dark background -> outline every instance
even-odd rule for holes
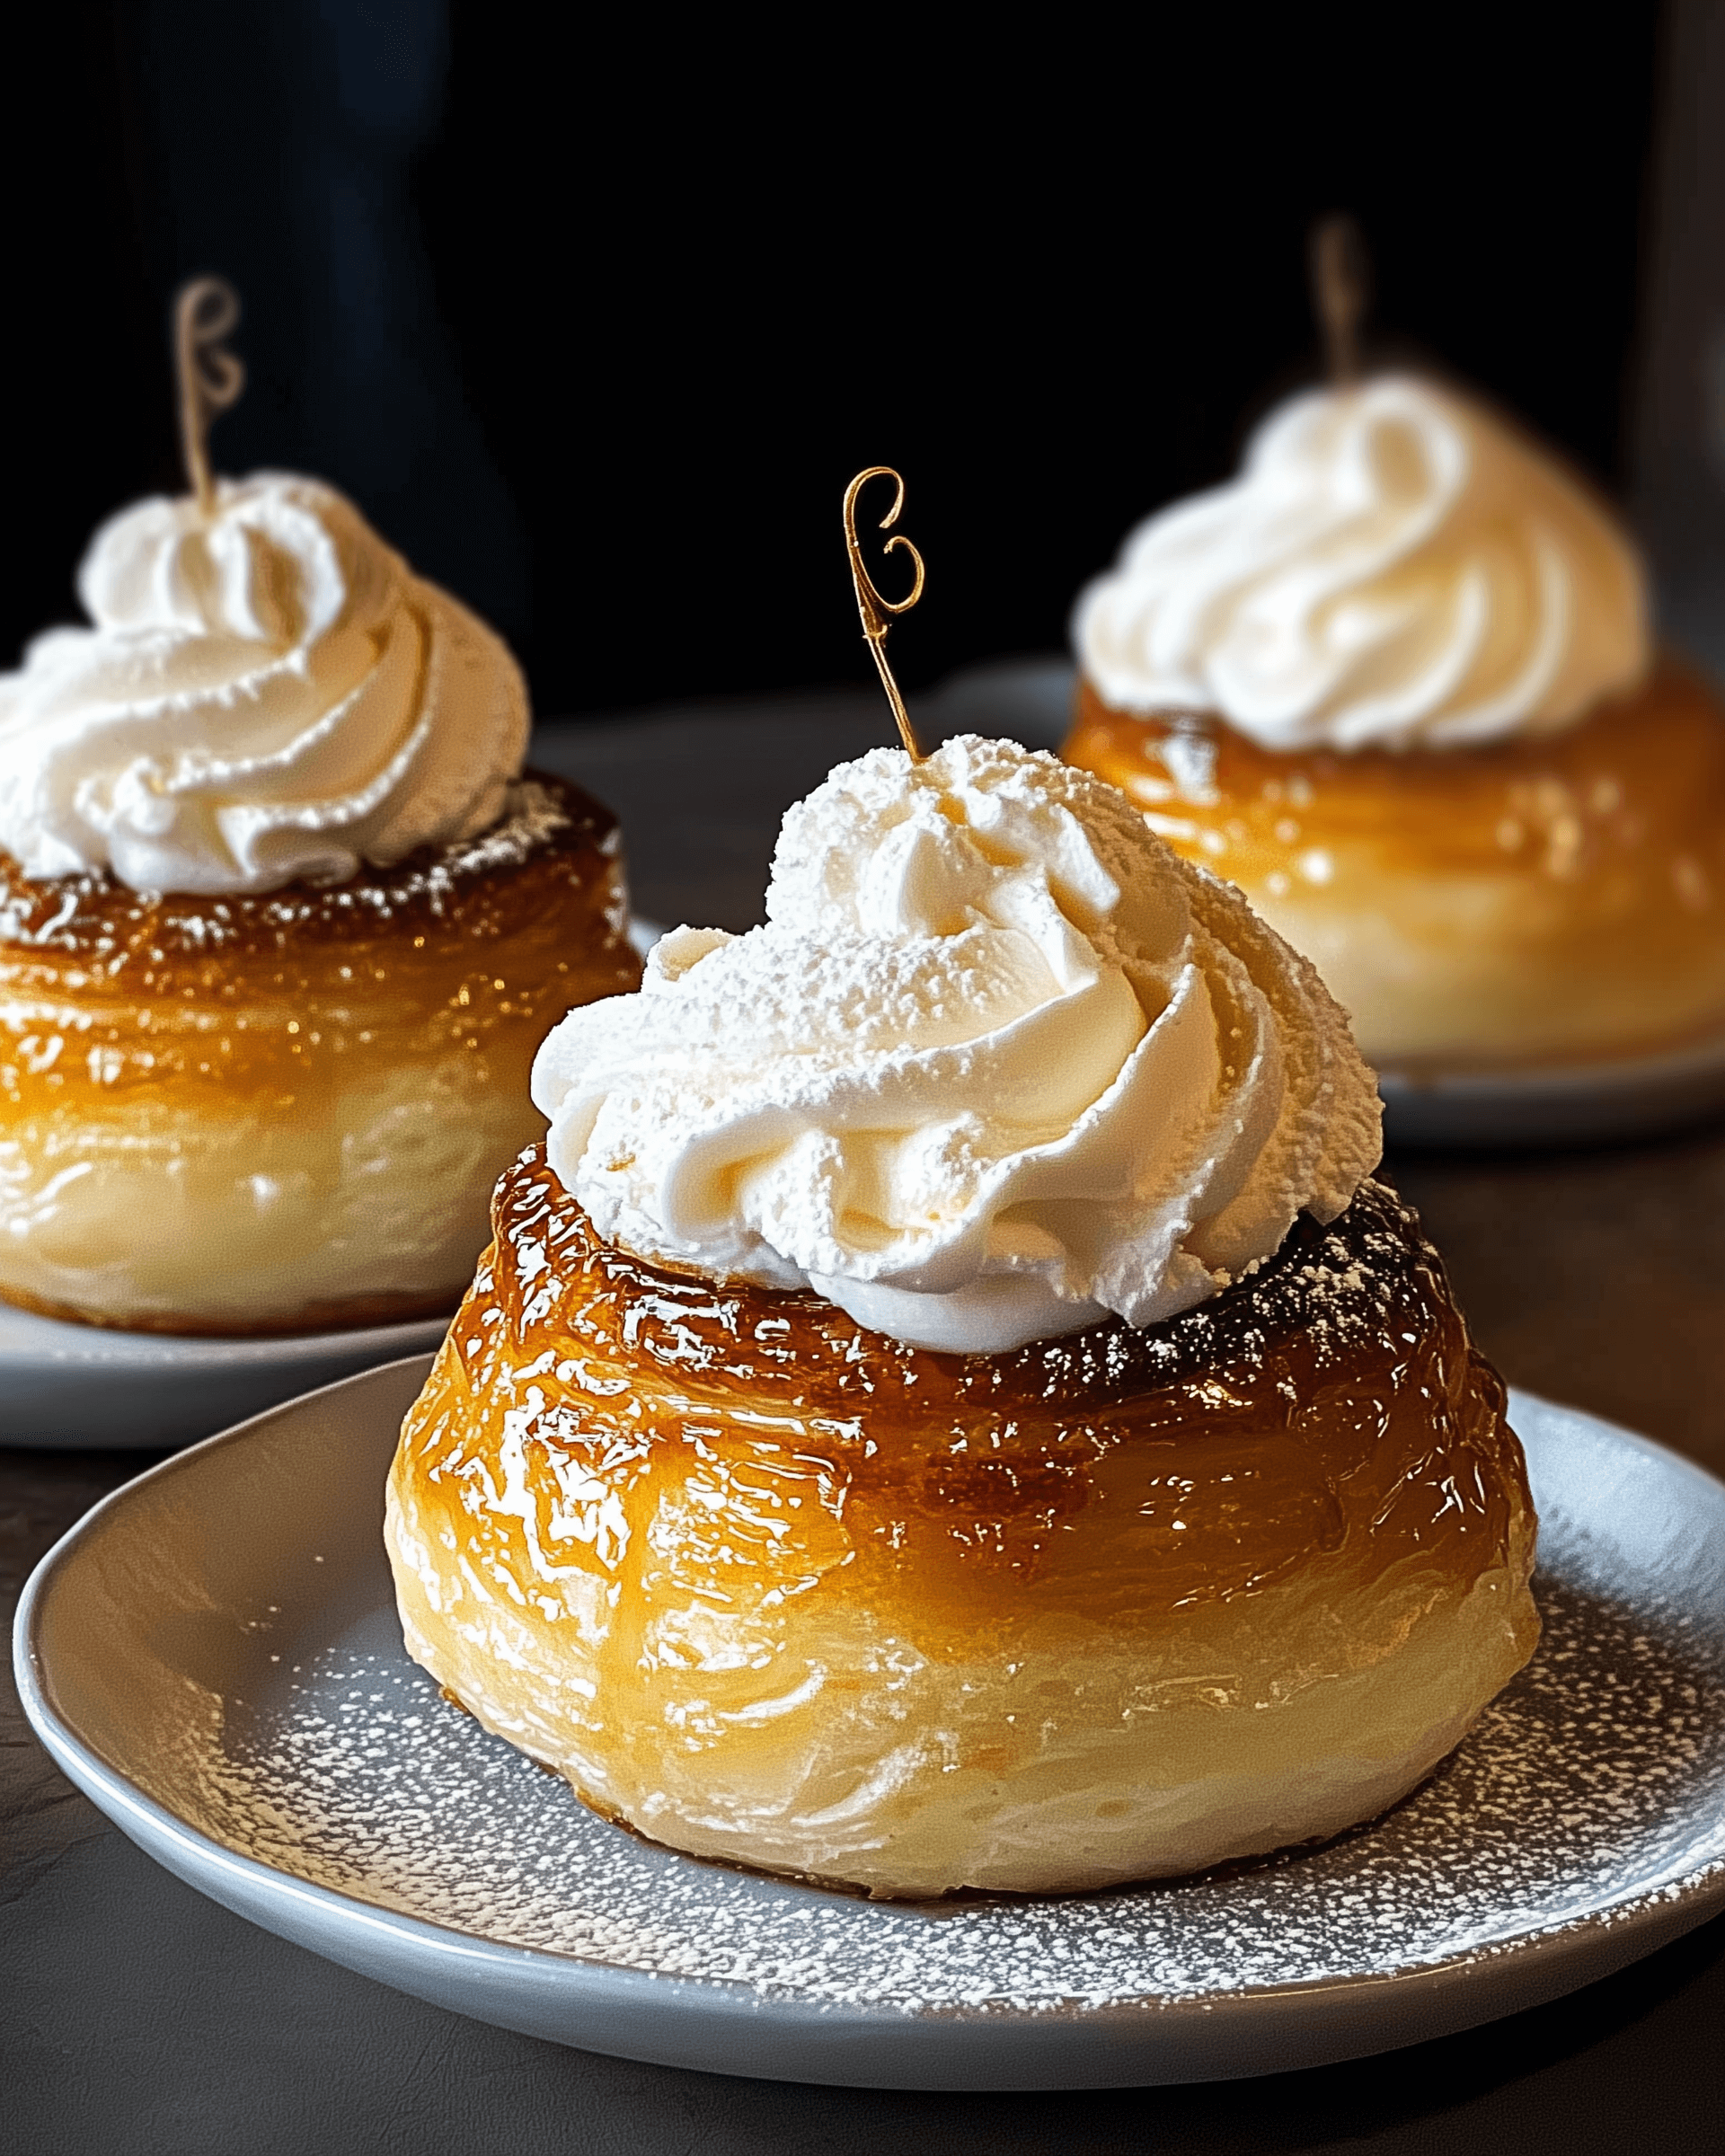
[[[911,485],[905,523],[930,561],[929,596],[893,643],[907,687],[978,658],[1059,645],[1072,595],[1149,508],[1229,472],[1249,419],[1318,365],[1304,283],[1306,228],[1337,206],[1358,214],[1375,257],[1380,345],[1437,359],[1519,411],[1607,486],[1621,490],[1661,18],[1646,0],[1415,10],[1208,6],[865,13],[532,11],[478,0],[65,0],[50,20],[2,32],[13,117],[1,154],[12,314],[1,348],[10,418],[0,660],[46,622],[75,618],[70,574],[93,523],[129,498],[178,482],[164,320],[179,278],[216,269],[243,287],[251,392],[215,436],[217,468],[303,467],[336,480],[416,564],[486,612],[518,646],[544,712],[618,711],[668,698],[868,678],[839,541],[839,494],[862,463],[897,462]]]

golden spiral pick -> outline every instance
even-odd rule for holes
[[[1311,272],[1314,307],[1324,337],[1328,372],[1332,386],[1346,387],[1359,377],[1358,330],[1366,312],[1368,294],[1368,260],[1358,225],[1351,216],[1338,215],[1324,218],[1312,232]]]
[[[222,342],[237,325],[242,309],[234,288],[222,278],[206,276],[181,286],[173,305],[174,350],[179,389],[181,446],[189,488],[206,516],[214,508],[214,488],[208,459],[208,436],[214,419],[238,401],[245,384],[244,366]]]
[[[915,764],[923,760],[902,697],[885,655],[885,639],[894,619],[916,606],[924,590],[924,567],[918,550],[907,537],[898,533],[886,543],[885,554],[903,548],[915,566],[914,582],[907,596],[894,602],[884,597],[876,587],[865,563],[857,535],[855,508],[861,489],[878,476],[891,479],[896,486],[894,499],[879,528],[886,531],[896,522],[904,503],[905,482],[891,467],[872,466],[854,476],[845,493],[843,512],[846,543],[863,633],[872,655],[904,746]]]

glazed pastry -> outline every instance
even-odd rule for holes
[[[541,1050],[533,1083],[553,1128],[499,1185],[492,1247],[401,1436],[385,1524],[408,1648],[482,1724],[565,1775],[589,1805],[678,1850],[895,1895],[1093,1887],[1326,1836],[1393,1803],[1439,1761],[1533,1648],[1533,1515],[1499,1383],[1475,1354],[1413,1216],[1369,1175],[1379,1144],[1373,1083],[1317,976],[1225,886],[1176,859],[1113,788],[1045,756],[967,736],[920,764],[894,749],[843,767],[785,819],[762,927],[742,937],[683,928],[653,952],[641,993],[571,1014]]]
[[[1643,571],[1632,544],[1604,508],[1552,459],[1480,406],[1433,383],[1393,375],[1296,397],[1263,423],[1236,482],[1155,516],[1129,538],[1117,569],[1088,588],[1074,617],[1082,685],[1066,756],[1122,786],[1175,848],[1236,883],[1278,931],[1311,957],[1351,1016],[1363,1053],[1379,1065],[1452,1069],[1636,1053],[1705,1033],[1725,1021],[1725,711],[1698,678],[1650,652]]]
[[[49,1314],[135,1329],[250,1334],[367,1323],[451,1308],[484,1238],[486,1197],[499,1168],[544,1127],[524,1095],[533,1053],[568,1008],[634,984],[615,819],[575,787],[520,773],[529,720],[524,683],[504,644],[463,607],[411,572],[337,492],[309,479],[265,473],[218,487],[208,512],[192,498],[137,504],[98,533],[80,572],[80,594],[95,626],[45,634],[0,689],[0,1297]]]

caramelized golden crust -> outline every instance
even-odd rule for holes
[[[1556,736],[1463,750],[1272,753],[1224,723],[1139,716],[1110,708],[1083,681],[1066,758],[1120,785],[1176,849],[1239,885],[1269,922],[1313,958],[1352,1017],[1363,1053],[1377,1062],[1451,1068],[1529,1058],[1597,1056],[1661,1047],[1725,1022],[1725,709],[1694,676],[1667,661],[1639,693]],[[1183,731],[1210,767],[1207,783],[1181,782],[1193,760],[1164,747]]]
[[[997,1356],[937,1356],[863,1330],[820,1297],[678,1277],[605,1245],[533,1148],[501,1180],[493,1206],[495,1242],[404,1430],[392,1480],[390,1536],[410,1648],[488,1725],[568,1773],[588,1801],[677,1846],[902,1894],[953,1886],[1094,1885],[1333,1830],[1392,1800],[1429,1768],[1531,1649],[1532,1510],[1498,1379],[1472,1350],[1436,1259],[1393,1192],[1371,1182],[1330,1229],[1303,1219],[1275,1259],[1203,1307],[1144,1331],[1114,1322]],[[1347,1732],[1367,1692],[1393,1678],[1438,1686],[1407,1730]],[[1024,1805],[1048,1804],[1058,1846],[1022,1829]],[[1330,1756],[1338,1743],[1370,1757],[1358,1772]],[[1305,1795],[1261,1799],[1291,1772]]]
[[[389,869],[368,868],[345,882],[319,887],[296,884],[260,896],[139,893],[102,873],[33,882],[0,851],[0,982],[8,995],[73,993],[96,1007],[106,994],[120,1010],[180,1004],[243,1007],[251,1000],[318,996],[350,1003],[386,992],[392,972],[411,996],[418,979],[480,943],[505,940],[574,897],[588,924],[609,929],[597,941],[621,946],[625,922],[605,918],[615,896],[607,869],[618,851],[616,817],[571,782],[530,773],[501,825],[477,838],[418,852]],[[616,958],[619,980],[630,973],[626,959]]]
[[[629,944],[614,817],[575,786],[535,776],[517,790],[505,822],[485,835],[323,888],[293,886],[264,897],[138,894],[100,875],[32,883],[0,855],[0,1296],[52,1314],[146,1330],[252,1333],[360,1323],[451,1307],[483,1234],[484,1196],[497,1171],[543,1124],[526,1100],[526,1077],[537,1044],[570,1007],[634,986],[641,968]]]

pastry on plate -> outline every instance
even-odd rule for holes
[[[1644,568],[1614,515],[1551,455],[1476,402],[1429,380],[1392,373],[1297,395],[1261,424],[1234,482],[1155,515],[1128,540],[1117,567],[1084,591],[1074,618],[1081,683],[1066,756],[1122,786],[1175,848],[1238,885],[1275,927],[1316,962],[1373,1063],[1415,1074],[1622,1057],[1702,1038],[1725,1025],[1725,711],[1696,675],[1651,648]]]
[[[1178,859],[1113,786],[1013,745],[961,736],[923,762],[885,748],[837,770],[784,820],[762,926],[742,936],[682,927],[652,952],[641,992],[571,1013],[539,1052],[533,1091],[552,1127],[500,1180],[490,1251],[402,1433],[385,1529],[409,1651],[483,1725],[561,1773],[598,1811],[679,1851],[890,1895],[1099,1887],[1330,1835],[1392,1805],[1439,1762],[1533,1649],[1533,1513],[1499,1381],[1472,1348],[1437,1259],[1395,1194],[1374,1180],[1379,1117],[1371,1078],[1317,976],[1225,884]]]
[[[525,1091],[539,1041],[572,1005],[634,985],[615,819],[575,786],[521,771],[530,720],[521,673],[500,640],[453,598],[415,575],[335,490],[304,477],[263,474],[128,508],[96,534],[78,579],[93,626],[49,632],[0,683],[0,1298],[55,1316],[135,1330],[245,1334],[355,1326],[450,1309],[470,1277],[497,1171],[544,1127]]]

